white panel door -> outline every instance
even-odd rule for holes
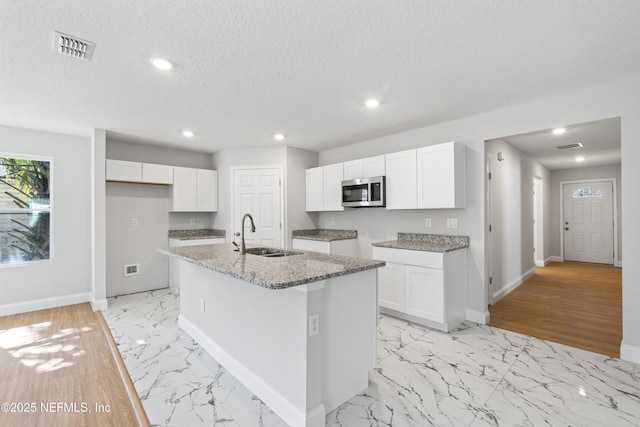
[[[241,230],[241,221],[245,213],[249,213],[253,217],[256,228],[256,232],[252,234],[249,219],[245,220],[245,243],[269,246],[282,247],[281,228],[282,224],[281,203],[280,169],[235,169],[234,174],[234,193],[233,198],[234,202],[233,235]],[[239,237],[234,240],[239,243]]]
[[[405,266],[401,264],[386,262],[385,266],[378,269],[378,303],[380,306],[402,312],[405,310],[405,295],[404,272]]]
[[[405,268],[405,282],[406,286],[405,299],[406,313],[437,322],[444,322],[444,283],[443,270],[430,268],[407,265]]]
[[[564,260],[571,261],[610,264],[614,263],[613,206],[613,183],[609,181],[596,182],[572,183],[563,184],[563,206]]]

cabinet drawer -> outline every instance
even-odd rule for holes
[[[412,250],[388,248],[373,246],[372,257],[373,259],[409,265],[413,265],[438,269],[443,269],[443,253]]]

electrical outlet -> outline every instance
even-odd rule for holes
[[[131,225],[134,226],[138,226],[138,218],[132,218],[131,221]]]
[[[319,324],[319,314],[315,314],[310,316],[309,317],[309,337],[311,337],[315,336],[319,334],[320,325]]]
[[[200,300],[200,311],[201,313],[205,313],[205,300],[206,299],[202,298]]]
[[[330,222],[332,225],[335,224],[335,217],[331,217],[330,220]]]
[[[457,228],[457,218],[447,218],[447,228]]]
[[[425,227],[427,228],[431,228],[432,225],[431,220],[430,218],[425,218]]]
[[[190,225],[194,225],[196,222],[196,218],[190,218]]]

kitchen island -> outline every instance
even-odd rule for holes
[[[384,266],[384,262],[309,252],[288,252],[283,256],[264,256],[234,252],[231,244],[173,248],[159,251],[181,260],[179,326],[188,333],[222,365],[291,426],[324,426],[326,414],[367,387],[369,370],[375,366],[376,358],[377,289],[377,268]]]

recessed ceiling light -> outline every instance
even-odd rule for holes
[[[369,108],[373,108],[372,109],[377,107],[380,105],[380,101],[376,99],[369,99],[365,101],[365,105]]]
[[[184,130],[182,133],[184,137],[190,138],[194,136],[194,134],[193,132],[188,130]]]
[[[566,128],[557,128],[553,130],[553,134],[559,135],[562,134],[566,132]]]
[[[285,139],[285,135],[280,133],[278,133],[274,135],[274,139],[279,140],[277,141],[281,141]]]
[[[585,160],[586,159],[582,156],[579,156],[575,158],[576,163],[577,162],[581,162]]]
[[[173,64],[169,61],[163,58],[156,57],[151,59],[152,64],[157,68],[161,70],[168,70],[173,68]]]

